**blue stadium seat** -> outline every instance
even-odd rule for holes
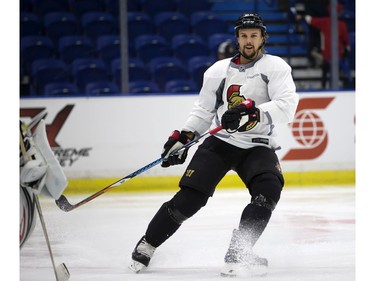
[[[37,14],[30,12],[21,12],[20,15],[20,37],[27,36],[37,36],[42,34],[43,30],[43,26]]]
[[[120,37],[119,35],[103,35],[98,37],[97,42],[97,51],[98,57],[102,59],[103,61],[107,63],[108,67],[111,64],[112,60],[121,56],[121,52]]]
[[[287,33],[289,32],[290,24],[288,23],[279,23],[275,24],[274,23],[270,24],[267,24],[267,30],[271,37],[273,34],[282,33]]]
[[[104,12],[105,10],[105,4],[103,0],[69,0],[70,8],[70,9],[77,17],[81,17],[84,14],[88,12]]]
[[[278,10],[274,11],[271,11],[263,13],[261,13],[262,18],[266,23],[269,22],[274,21],[272,22],[283,21],[287,21],[288,19],[288,13],[284,12],[281,12]]]
[[[198,56],[190,59],[188,63],[188,69],[191,79],[195,82],[198,87],[201,87],[203,83],[203,75],[206,70],[216,61],[214,57],[210,56]]]
[[[195,56],[205,56],[209,55],[209,50],[207,45],[200,36],[192,34],[182,34],[172,37],[172,47],[175,57],[179,58],[185,64],[191,58]]]
[[[144,61],[142,62],[148,63],[152,59],[158,57],[167,56],[171,56],[171,49],[169,45],[165,39],[161,36],[157,35],[142,35],[135,38],[135,49],[138,57]]]
[[[27,12],[31,11],[31,5],[32,7],[31,0],[20,0],[20,11],[23,12]]]
[[[216,57],[217,57],[218,48],[221,43],[228,41],[230,41],[235,44],[236,43],[236,39],[234,34],[226,33],[215,33],[208,37],[208,46],[210,51],[210,55]]]
[[[113,35],[117,34],[118,30],[117,23],[114,17],[110,13],[104,12],[87,12],[82,15],[81,20],[81,25],[83,34],[89,37],[93,40],[96,40],[99,36],[104,35]]]
[[[131,42],[128,42],[128,57],[131,58],[135,58],[137,56],[134,44],[135,43],[131,44]]]
[[[23,36],[20,41],[21,46],[20,47],[20,52],[21,58],[20,56],[21,66],[25,74],[30,73],[31,69],[31,64],[33,60],[44,58],[51,58],[55,56],[55,46],[53,42],[49,37],[45,36]]]
[[[128,34],[129,44],[134,44],[135,39],[137,36],[144,35],[149,35],[154,34],[155,28],[154,23],[150,16],[143,12],[128,12]]]
[[[78,58],[92,58],[96,57],[96,53],[94,44],[93,44],[91,39],[85,36],[77,35],[70,36],[64,36],[59,39],[58,44],[59,57],[69,64],[74,60]]]
[[[308,56],[308,53],[307,48],[306,48],[302,46],[299,45],[295,46],[291,46],[290,49],[290,55],[293,56]]]
[[[74,83],[68,82],[55,82],[53,83],[49,83],[45,85],[44,90],[44,96],[70,96],[82,94]]]
[[[187,70],[183,64],[180,60],[174,57],[158,57],[160,58],[155,58],[151,60],[149,64],[152,80],[157,83],[161,90],[165,91],[165,85],[168,81],[178,79],[189,79],[189,74]]]
[[[258,11],[260,11],[264,13],[267,12],[275,12],[279,10],[278,4],[277,2],[279,1],[257,1],[257,7]]]
[[[180,80],[182,79],[177,79],[175,80],[171,80],[166,83],[165,87],[165,91],[168,93],[181,93],[194,92],[198,92],[199,90],[195,82],[191,80],[186,79]]]
[[[69,12],[49,12],[44,17],[44,28],[46,35],[53,39],[56,43],[60,37],[70,35],[77,35],[80,33],[79,26],[79,22],[74,14]]]
[[[32,62],[31,77],[31,84],[35,93],[38,95],[43,95],[44,91],[44,87],[49,83],[56,82],[68,82],[70,77],[69,74],[68,69],[65,63],[61,60],[50,58],[45,58],[43,59],[36,60]]]
[[[190,23],[188,19],[184,14],[177,12],[162,12],[155,15],[155,23],[156,29],[158,34],[162,36],[167,40],[170,41],[173,36],[180,34],[185,34],[190,33]]]
[[[213,3],[210,10],[215,12],[222,13],[236,13],[235,19],[239,18],[238,17],[242,12],[238,12],[240,11],[244,11],[243,12],[247,11],[254,11],[255,9],[255,2],[262,2],[260,1],[213,1]]]
[[[121,58],[119,57],[114,59],[113,59],[111,63],[111,69],[110,67],[111,75],[112,77],[116,84],[121,85],[121,77],[122,73]]]
[[[157,13],[169,11],[175,11],[176,9],[176,4],[175,0],[156,0],[158,1],[152,0],[141,0],[140,2],[141,6],[141,10],[143,11],[152,17],[154,17]]]
[[[288,34],[274,34],[276,35],[271,35],[267,40],[267,44],[274,45],[285,45],[289,43],[289,41]]]
[[[128,73],[129,77],[128,78],[130,82],[134,81],[145,80],[150,80],[151,78],[150,72],[148,68],[140,59],[134,58],[129,58],[128,65]],[[112,61],[111,66],[111,70],[112,76],[115,82],[119,85],[121,85],[121,58],[117,58]]]
[[[210,0],[199,0],[191,1],[181,0],[177,0],[177,11],[178,11],[184,14],[188,17],[195,12],[202,11],[207,11],[211,10],[212,4]]]
[[[120,92],[120,90],[117,84],[113,82],[109,81],[101,81],[97,82],[93,82],[86,84],[85,91],[86,94],[93,95],[98,95],[115,94],[119,94]]]
[[[128,63],[129,73],[129,81],[146,80],[147,80],[151,79],[151,75],[149,69],[141,60],[134,58],[133,59],[129,59]]]
[[[119,0],[104,0],[105,11],[106,11],[112,14],[115,18],[119,18],[120,14],[120,11]],[[128,1],[127,2],[127,12],[136,12],[141,10],[139,1],[137,0],[130,0]]]
[[[118,18],[120,13],[119,2],[118,0],[104,0],[104,3],[105,11],[110,13],[110,14],[116,18]],[[126,11],[130,11],[129,8],[129,3],[133,3],[137,4],[137,1],[127,1],[128,10]]]
[[[351,49],[350,54],[350,61],[351,69],[355,69],[356,59],[356,37],[356,33],[354,32],[350,32],[349,35],[349,40]]]
[[[160,93],[160,89],[158,85],[154,82],[147,80],[140,80],[138,81],[130,82],[129,85],[129,92],[138,94],[139,93]]]
[[[216,14],[212,12],[196,12],[191,15],[191,16],[190,20],[192,29],[192,32],[202,37],[203,38],[207,38],[213,34],[216,33],[226,33],[227,31],[227,26],[224,21],[223,19],[222,19]]]
[[[72,62],[72,66],[71,73],[73,80],[77,85],[80,91],[84,92],[87,84],[91,82],[108,81],[109,79],[109,72],[106,65],[102,60],[93,58],[87,58],[85,59],[76,59]]]
[[[292,51],[288,49],[288,46],[267,46],[266,44],[265,49],[269,54],[283,57],[287,57],[287,56],[292,53],[289,52]]]
[[[356,22],[355,17],[356,13],[355,8],[355,1],[351,0],[348,0],[344,1],[339,1],[342,5],[343,3],[343,9],[339,16],[339,20],[342,20],[346,22],[348,30],[349,33],[354,32],[355,32],[355,24]]]
[[[68,12],[70,8],[68,1],[64,0],[31,0],[31,9],[41,17],[50,12],[54,12],[63,11]]]

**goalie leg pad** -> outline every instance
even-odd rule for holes
[[[35,203],[33,194],[29,189],[22,187],[20,187],[20,230],[19,228],[20,234],[19,232],[20,238],[20,248],[21,248],[30,236],[33,231],[35,227],[36,220],[35,211]]]

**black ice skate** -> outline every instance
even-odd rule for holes
[[[221,276],[263,276],[267,274],[268,260],[260,257],[254,254],[252,248],[250,244],[244,235],[238,230],[234,229],[228,250],[224,258],[225,264],[221,272]]]
[[[143,269],[149,265],[151,257],[152,257],[156,248],[151,245],[146,241],[145,236],[143,236],[139,241],[136,246],[133,252],[132,253],[132,261],[130,265],[129,264],[129,269],[130,269],[136,273],[138,273]]]

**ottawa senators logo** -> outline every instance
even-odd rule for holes
[[[240,95],[240,89],[241,85],[232,85],[228,88],[227,93],[228,110],[229,109],[238,105],[246,100],[246,98],[242,95]],[[238,132],[241,132],[250,130],[256,126],[257,122],[253,121],[254,122],[246,122],[238,128]],[[246,116],[241,117],[246,119]]]
[[[238,105],[247,99],[244,96],[240,95],[240,89],[241,85],[232,85],[228,88],[227,93],[228,110],[234,106]]]

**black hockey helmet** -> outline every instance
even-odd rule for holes
[[[238,37],[238,35],[239,29],[248,28],[257,28],[261,29],[261,30],[263,37],[267,37],[266,27],[264,24],[263,20],[258,14],[254,13],[245,13],[240,16],[235,23],[234,29],[236,37]]]

